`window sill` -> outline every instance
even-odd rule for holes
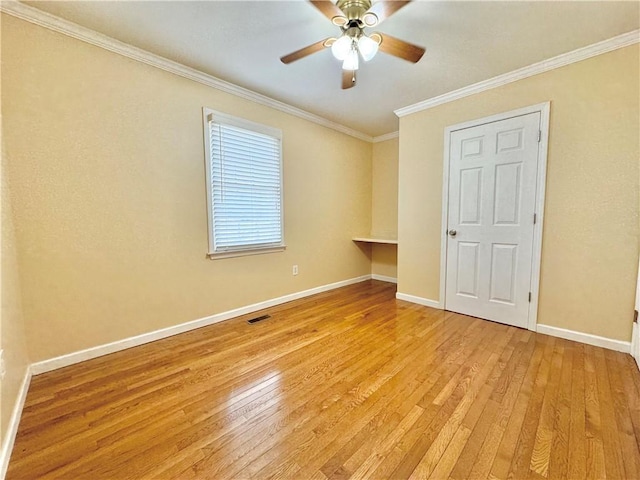
[[[212,260],[216,260],[226,258],[240,257],[245,256],[265,254],[272,253],[280,252],[285,250],[287,246],[283,245],[282,246],[267,248],[240,250],[221,253],[207,253],[208,258]]]

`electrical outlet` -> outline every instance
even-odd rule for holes
[[[297,275],[298,275],[298,265],[293,265],[293,267],[292,272],[294,276]]]
[[[3,350],[0,350],[0,380],[4,379],[5,373],[6,375],[6,369],[5,365],[4,354]]]

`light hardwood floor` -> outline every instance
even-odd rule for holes
[[[468,317],[395,300],[395,285],[371,281],[336,290],[66,368],[33,378],[8,471],[8,479],[258,478],[331,479],[385,478],[440,479],[490,478],[513,479],[640,478],[640,375],[630,356]],[[245,320],[265,312],[272,318],[249,326]]]

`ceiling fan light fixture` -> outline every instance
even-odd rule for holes
[[[342,61],[346,59],[352,49],[352,38],[344,34],[331,45],[331,49],[333,56],[337,59]]]
[[[376,41],[365,35],[362,35],[358,40],[358,49],[363,58],[364,61],[368,61],[372,59],[376,54],[378,50],[379,45]]]
[[[373,27],[383,21],[413,0],[307,0],[335,25],[341,29],[339,38],[327,38],[302,48],[280,58],[282,63],[289,64],[327,48],[331,48],[332,55],[342,63],[342,89],[349,89],[356,85],[356,72],[359,67],[360,57],[366,62],[372,60],[379,50],[385,53],[416,64],[422,57],[425,52],[424,48],[404,41],[389,35],[373,32],[369,34],[365,33],[365,29]]]
[[[379,21],[378,17],[373,13],[371,12],[366,12],[362,18],[363,24],[367,27],[372,27],[377,25]]]
[[[344,60],[342,68],[345,70],[349,70],[353,71],[358,70],[359,65],[359,61],[358,52],[356,48],[352,48]]]
[[[332,18],[332,23],[337,26],[342,27],[348,23],[348,19],[346,17],[342,16],[336,16]]]

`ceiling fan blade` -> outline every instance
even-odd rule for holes
[[[373,39],[375,35],[379,35],[381,39],[379,46],[379,50],[383,52],[403,59],[411,62],[416,63],[420,60],[425,52],[425,49],[416,45],[409,43],[386,34],[377,32],[371,35]]]
[[[284,64],[288,64],[312,54],[322,50],[330,45],[330,40],[336,40],[331,38],[329,38],[315,43],[284,56],[280,59]]]
[[[344,70],[343,68],[342,73],[342,89],[348,89],[354,87],[356,83],[356,71],[354,70]]]
[[[364,14],[366,26],[373,26],[381,22],[412,1],[411,0],[405,1],[383,1],[378,2],[371,6],[371,8]],[[367,17],[368,14],[374,14],[377,18],[377,22],[371,24],[366,19],[372,17]]]
[[[330,20],[336,24],[340,26],[346,24],[347,20],[345,16],[343,11],[335,5],[332,1],[328,0],[310,0],[310,4],[311,3],[324,15]]]

